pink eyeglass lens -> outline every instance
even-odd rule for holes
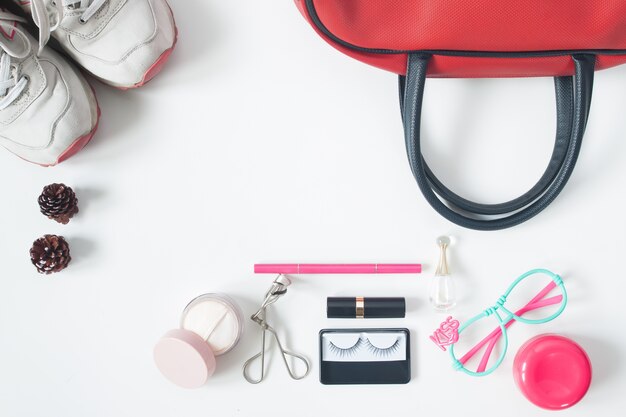
[[[562,298],[562,291],[548,275],[538,273],[530,275],[518,283],[507,297],[504,306],[509,312],[514,313],[527,320],[538,321],[546,319],[552,316],[561,308]],[[504,320],[506,314],[501,314]]]
[[[459,335],[459,339],[454,346],[454,351],[455,355],[468,370],[475,371],[480,368],[479,372],[483,372],[491,367],[495,365],[504,348],[504,339],[499,331],[498,322],[494,316],[489,316],[478,320],[464,329]]]

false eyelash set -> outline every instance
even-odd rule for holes
[[[408,383],[411,378],[410,345],[410,333],[408,329],[325,329],[320,331],[320,382],[327,385],[340,384],[401,384]]]
[[[383,348],[374,345],[368,337],[367,333],[364,333],[359,336],[356,343],[350,347],[344,348],[340,347],[331,340],[329,338],[327,347],[330,353],[334,354],[334,356],[341,359],[354,357],[366,350],[372,357],[379,358],[385,358],[389,357],[394,353],[398,351],[400,347],[400,337],[393,335],[393,342],[390,346]],[[328,358],[332,355],[328,354]]]
[[[448,353],[453,369],[471,376],[487,376],[502,364],[509,346],[508,328],[516,322],[527,324],[544,324],[556,318],[565,310],[568,299],[563,281],[560,276],[544,269],[534,269],[523,274],[513,282],[495,304],[462,324],[450,315],[428,338],[439,348]],[[161,373],[171,381],[187,389],[203,386],[216,369],[216,357],[231,351],[239,341],[243,328],[243,314],[234,300],[222,294],[205,294],[191,301],[183,312],[180,328],[168,331],[155,346],[154,359]],[[407,384],[411,379],[411,332],[406,328],[328,328],[319,331],[319,381],[326,385],[355,384]],[[530,339],[518,350],[513,363],[514,381],[524,396],[535,405],[551,411],[571,407],[585,396],[591,381],[591,363],[584,349],[569,338],[552,334],[543,334]],[[243,363],[243,378],[251,384],[262,383],[266,375],[267,339],[272,338],[290,377],[296,380],[306,377],[311,367],[307,357],[287,348],[281,340],[277,331],[268,321],[267,309],[283,296],[291,284],[290,275],[311,274],[408,274],[421,273],[421,264],[257,264],[253,271],[258,274],[279,274],[266,293],[259,309],[250,318],[261,330],[261,349]],[[327,319],[405,318],[407,301],[402,297],[327,297]],[[431,287],[430,302],[437,311],[448,311],[456,305],[455,287],[449,272],[446,252],[451,240],[444,236],[436,240],[440,250],[439,261]],[[534,280],[541,289],[530,301],[515,308],[510,307],[514,293],[522,293],[523,285]],[[471,341],[472,328],[491,319],[495,325],[474,347],[468,347],[463,342]],[[474,368],[474,358],[479,364]]]

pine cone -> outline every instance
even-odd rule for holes
[[[32,263],[36,267],[38,272],[44,274],[49,274],[60,271],[67,267],[71,259],[69,246],[66,240],[62,236],[50,235],[46,235],[36,240],[30,250],[30,255]]]
[[[57,183],[45,186],[38,200],[41,212],[49,218],[66,225],[72,217],[78,212],[78,200],[71,188],[63,184],[55,184]]]

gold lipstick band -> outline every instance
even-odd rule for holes
[[[356,312],[355,317],[358,318],[364,318],[364,307],[365,309],[364,301],[364,297],[356,297]]]

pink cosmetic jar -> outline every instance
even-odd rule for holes
[[[222,355],[233,349],[239,341],[243,330],[243,316],[239,307],[231,298],[223,294],[208,293],[200,296],[192,300],[183,311],[180,322],[180,328],[168,331],[156,344],[154,350],[154,360],[158,368],[165,377],[175,384],[185,388],[197,388],[205,384],[209,377],[214,373],[216,366],[216,356]]]
[[[534,337],[525,343],[518,352],[514,360],[513,371],[516,384],[527,399],[537,406],[549,410],[558,410],[568,408],[576,404],[584,397],[591,383],[592,371],[590,360],[583,348],[573,341],[563,336],[548,334]]]

